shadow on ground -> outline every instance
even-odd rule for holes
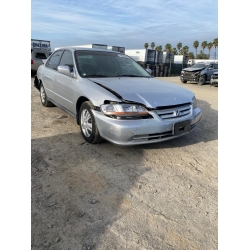
[[[130,147],[123,147],[122,152],[119,146],[106,142],[96,145],[87,144],[82,138],[80,133],[71,133],[36,139],[32,140],[31,165],[32,187],[31,213],[32,217],[32,230],[31,234],[32,244],[32,249],[97,249],[107,228],[122,215],[127,213],[131,208],[129,196],[132,188],[140,177],[151,169],[143,163],[144,149],[150,149],[182,147],[202,142],[208,142],[218,139],[218,111],[212,109],[208,103],[201,100],[197,100],[203,112],[202,119],[193,132],[188,135],[161,143],[142,145]],[[150,247],[155,250],[162,242],[152,241]],[[107,242],[110,247],[113,242]],[[163,249],[173,249],[167,246]],[[112,241],[111,237],[106,241]]]

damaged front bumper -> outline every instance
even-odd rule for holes
[[[199,74],[195,74],[193,73],[194,74],[189,73],[191,74],[187,74],[183,73],[185,74],[182,73],[180,77],[180,80],[183,81],[191,81],[198,82],[199,78]]]
[[[95,117],[96,123],[101,136],[105,139],[113,143],[126,146],[127,145],[135,145],[153,143],[160,142],[176,138],[186,134],[192,131],[195,127],[197,122],[201,119],[202,113],[201,109],[197,107],[198,108],[193,109],[189,115],[181,117],[177,117],[173,119],[164,120],[159,117],[154,111],[149,112],[153,119],[127,120],[119,120],[111,118],[106,116],[101,112],[92,109],[92,111]],[[184,129],[179,133],[175,133],[175,124],[182,124],[182,123],[186,124],[186,122],[190,126],[188,132]]]

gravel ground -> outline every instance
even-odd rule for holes
[[[209,250],[218,249],[218,94],[218,88],[207,85],[199,86],[194,83],[181,84],[179,77],[161,78],[161,80],[184,86],[195,93],[203,113],[201,121],[193,132],[183,137],[161,143],[127,147],[118,146],[105,141],[96,145],[87,144],[82,137],[75,119],[56,107],[46,108],[41,105],[38,91],[33,85],[34,78],[31,78],[31,118],[32,124],[31,147],[32,151],[31,176],[32,180],[31,201],[32,230],[31,235],[31,248],[35,250],[42,249],[78,250],[83,249],[113,250],[118,249],[152,249],[177,250],[192,249]]]

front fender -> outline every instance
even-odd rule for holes
[[[200,76],[206,75],[206,71],[202,70],[199,75]]]

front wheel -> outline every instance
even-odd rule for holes
[[[186,83],[188,82],[184,80],[181,80],[181,82],[185,84]]]
[[[91,102],[87,101],[87,102],[82,103],[80,110],[80,126],[81,132],[83,137],[87,142],[95,144],[100,142],[103,140],[99,133],[98,127],[97,127],[94,116],[91,110],[91,109],[94,110],[94,107]]]
[[[206,83],[206,79],[205,75],[201,75],[199,78],[198,85],[204,85]]]

